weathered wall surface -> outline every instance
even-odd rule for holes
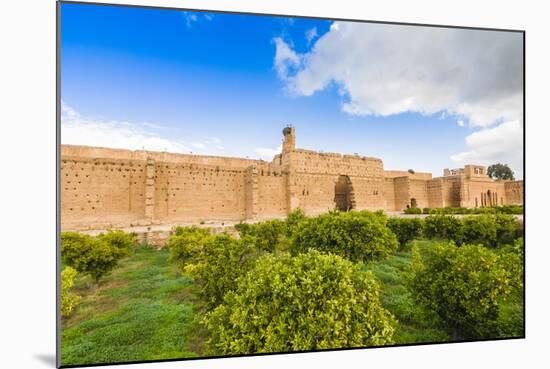
[[[246,168],[256,164],[265,165],[265,162],[236,158],[210,157],[141,151],[135,151],[62,145],[61,180],[61,220],[63,229],[78,229],[101,228],[206,220],[240,220],[246,218],[246,203],[245,188]]]
[[[398,177],[394,178],[395,192],[395,210],[400,211],[406,209],[407,205],[410,204],[410,180],[408,176]]]
[[[307,150],[298,149],[285,154],[281,159],[283,170],[289,173],[289,187],[288,192],[289,209],[300,208],[307,214],[312,215],[321,213],[335,208],[335,188],[340,176],[345,176],[349,178],[354,206],[356,210],[371,209],[384,209],[386,204],[384,196],[384,184],[383,164],[381,159],[331,153],[323,153]]]
[[[201,220],[236,220],[245,218],[245,169],[216,165],[194,164],[176,164],[161,162],[156,164],[155,173],[155,205],[154,220],[161,222],[179,222]]]
[[[483,166],[470,165],[456,174],[435,178],[429,173],[411,173],[407,171],[384,171],[382,159],[296,149],[293,129],[286,129],[284,150],[270,162],[238,158],[177,154],[139,150],[135,151],[66,145],[61,146],[61,225],[63,230],[84,230],[210,221],[237,221],[284,217],[291,209],[300,208],[308,215],[315,215],[337,208],[341,209],[403,211],[415,198],[418,208],[456,206],[473,207],[523,203],[523,181],[494,181],[487,177]]]
[[[523,204],[524,200],[524,181],[514,181],[505,183],[505,192],[508,205],[509,204]]]
[[[464,184],[464,189],[465,195],[462,199],[461,206],[466,207],[473,207],[488,206],[503,205],[508,203],[505,192],[504,186],[504,182],[500,182],[472,180],[466,180]]]
[[[61,214],[62,225],[81,226],[93,226],[100,227],[114,223],[135,224],[145,221],[145,161],[124,159],[86,158],[66,155],[61,159]]]
[[[390,211],[394,211],[396,208],[395,188],[394,179],[392,178],[387,178],[387,176],[384,180],[384,191],[385,205],[384,209]]]
[[[420,179],[410,179],[410,195],[412,200],[412,198],[416,199],[417,207],[422,208],[429,207],[428,189],[427,186],[428,181]]]

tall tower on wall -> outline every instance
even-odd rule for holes
[[[283,129],[283,133],[284,137],[283,146],[282,152],[284,153],[292,151],[295,149],[295,129],[293,126],[289,125]]]

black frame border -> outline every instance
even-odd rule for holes
[[[478,342],[488,342],[526,339],[526,241],[526,189],[525,185],[526,161],[526,30],[467,26],[404,22],[371,20],[285,14],[257,13],[242,11],[230,11],[207,9],[145,5],[108,3],[65,0],[56,0],[56,123],[56,266],[56,368],[96,367],[103,366],[188,361],[266,356],[277,355],[375,349],[388,349],[396,347],[407,347]],[[61,6],[64,4],[99,6],[106,6],[162,10],[204,12],[210,13],[306,19],[339,21],[393,25],[459,29],[521,33],[523,42],[523,161],[523,227],[524,249],[523,264],[524,268],[523,283],[523,335],[515,337],[495,338],[449,341],[439,341],[418,343],[363,347],[338,348],[297,351],[285,351],[273,353],[258,353],[250,354],[209,356],[185,358],[129,361],[106,363],[88,363],[73,365],[61,365],[61,316],[60,312],[61,304],[61,243],[60,239],[61,231],[61,173],[60,169],[61,161]]]

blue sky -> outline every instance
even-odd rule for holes
[[[440,175],[444,167],[457,167],[470,163],[508,162],[521,177],[521,113],[518,109],[518,81],[503,83],[498,74],[517,73],[518,66],[504,57],[517,54],[517,35],[494,32],[477,37],[473,32],[443,34],[434,28],[391,26],[292,18],[73,4],[64,3],[61,12],[62,143],[185,152],[270,159],[281,144],[281,129],[289,123],[296,127],[298,147],[329,152],[354,153],[382,158],[386,169],[414,169]],[[478,56],[485,43],[494,45],[499,45],[486,55]],[[487,67],[486,59],[508,64]]]

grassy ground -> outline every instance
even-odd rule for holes
[[[372,262],[366,265],[365,269],[370,270],[375,274],[381,285],[381,301],[384,307],[394,314],[398,321],[398,326],[394,338],[395,344],[403,344],[450,341],[450,338],[446,332],[438,327],[437,321],[435,317],[429,315],[414,303],[406,287],[404,275],[412,257],[411,252],[398,252],[386,259],[376,262]],[[423,243],[424,248],[430,241],[413,241]]]
[[[138,248],[132,256],[124,260],[95,287],[88,276],[78,278],[73,292],[82,296],[82,300],[70,317],[62,321],[62,365],[148,360],[203,356],[207,335],[198,320],[201,302],[196,296],[196,288],[190,278],[181,275],[169,260],[169,252],[143,246]],[[398,252],[384,260],[370,263],[363,268],[373,271],[381,285],[381,299],[384,306],[395,315],[399,322],[394,338],[396,344],[409,344],[427,342],[441,342],[450,340],[448,334],[441,328],[436,319],[414,303],[405,286],[404,274],[412,256],[410,252]],[[523,335],[523,302],[521,294],[517,293],[508,301],[503,304],[501,310],[502,336],[509,337]],[[429,247],[432,241],[413,241],[421,247]]]
[[[132,256],[122,261],[116,269],[94,286],[88,277],[78,278],[73,291],[83,298],[71,317],[62,321],[62,365],[129,361],[191,357],[201,355],[205,338],[204,334],[195,318],[193,306],[197,306],[192,279],[179,275],[172,263],[168,260],[169,254],[167,250],[160,251],[147,247],[139,247]]]

